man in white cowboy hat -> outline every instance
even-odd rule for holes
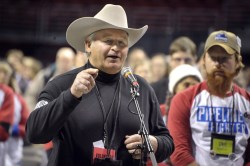
[[[233,83],[233,79],[240,71],[243,67],[242,59],[240,51],[241,45],[240,38],[231,32],[221,30],[211,33],[208,37],[205,44],[205,51],[202,58],[207,76],[206,80],[186,90],[175,95],[171,103],[168,119],[168,127],[173,137],[176,148],[171,158],[172,164],[180,166],[196,166],[200,165],[205,166],[219,166],[223,165],[230,166],[250,166],[250,94],[244,89]]]
[[[71,46],[80,51],[85,51],[89,57],[88,63],[82,67],[78,68],[60,76],[49,82],[41,93],[35,109],[31,114],[28,120],[26,128],[29,141],[33,143],[45,143],[52,140],[54,145],[49,161],[49,165],[53,166],[104,165],[123,165],[127,166],[138,165],[141,157],[141,146],[142,140],[141,136],[137,134],[140,128],[140,121],[137,114],[136,106],[131,100],[130,88],[131,84],[125,78],[121,76],[121,70],[125,62],[129,48],[139,40],[147,30],[147,25],[139,29],[128,28],[126,14],[124,10],[121,6],[108,4],[98,13],[93,17],[85,17],[75,20],[68,28],[66,33],[67,41]],[[158,162],[162,161],[168,157],[174,150],[173,141],[163,122],[157,100],[152,88],[140,77],[136,76],[140,87],[139,91],[140,95],[138,99],[146,126],[149,132],[149,137]],[[104,161],[104,157],[109,158]]]

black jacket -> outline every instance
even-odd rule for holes
[[[152,84],[151,85],[154,90],[159,103],[160,104],[164,104],[166,101],[166,97],[168,93],[168,83],[169,81],[167,76],[166,78],[164,78]]]

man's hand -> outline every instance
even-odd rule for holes
[[[89,69],[84,70],[77,74],[77,75],[70,89],[72,95],[78,98],[85,94],[89,93],[95,85],[95,78],[97,77],[98,73],[98,69],[89,68]]]
[[[135,135],[127,136],[126,135],[126,139],[124,143],[125,143],[126,147],[127,148],[129,153],[133,155],[131,156],[135,159],[140,159],[141,157],[141,150],[140,146],[142,145],[142,139],[140,135],[138,134],[133,134]],[[158,144],[157,139],[153,136],[149,135],[149,139],[151,142],[154,152],[156,152],[157,148],[158,148]]]

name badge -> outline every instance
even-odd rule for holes
[[[93,162],[96,159],[102,159],[109,158],[113,160],[117,159],[116,158],[116,151],[112,149],[106,149],[105,150],[104,145],[102,140],[98,141],[93,143]]]
[[[211,150],[214,154],[213,155],[219,156],[228,157],[232,154],[234,154],[235,150],[235,136],[233,135],[228,135],[212,133],[211,140]]]

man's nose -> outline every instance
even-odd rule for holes
[[[181,66],[183,64],[187,64],[186,63],[185,59],[181,59],[180,62]]]
[[[215,66],[218,68],[220,68],[222,64],[221,62],[222,61],[218,59],[214,61]]]
[[[112,47],[113,52],[114,51],[118,51],[119,49],[118,45],[117,44],[113,44]]]

